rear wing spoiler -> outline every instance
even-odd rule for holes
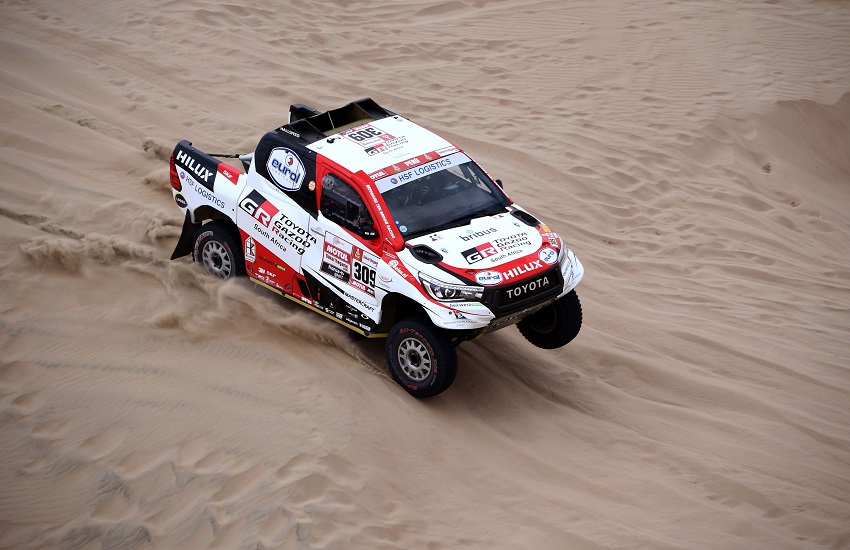
[[[370,98],[362,98],[341,107],[324,112],[320,112],[313,108],[303,104],[294,104],[289,107],[289,123],[277,129],[291,136],[302,139],[307,145],[351,127],[395,115],[396,114],[382,107]]]

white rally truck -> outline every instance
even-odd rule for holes
[[[184,225],[172,259],[190,255],[218,278],[243,276],[366,337],[385,337],[387,360],[392,377],[414,397],[434,396],[452,385],[457,369],[456,344],[514,324],[530,343],[549,350],[569,343],[579,332],[583,315],[575,289],[583,275],[583,266],[557,233],[509,199],[499,179],[493,180],[465,152],[447,140],[366,98],[323,113],[299,103],[290,107],[288,123],[263,135],[253,153],[238,155],[210,155],[183,141],[176,144],[169,167],[174,200],[184,212]],[[219,159],[231,157],[239,169]]]

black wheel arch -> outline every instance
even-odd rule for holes
[[[401,319],[424,316],[428,318],[424,308],[421,304],[408,297],[398,293],[389,293],[384,298],[381,305],[381,322],[375,330],[375,332],[385,333]]]
[[[180,236],[170,259],[173,260],[192,254],[194,241],[198,230],[205,222],[219,220],[230,226],[229,230],[239,241],[239,233],[236,225],[231,218],[222,212],[208,205],[204,205],[197,208],[191,213],[188,209],[186,212]]]

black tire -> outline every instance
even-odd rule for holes
[[[455,347],[445,331],[433,326],[430,322],[420,318],[409,318],[396,323],[389,332],[386,342],[386,354],[390,372],[394,380],[413,396],[420,398],[432,397],[446,390],[454,381],[457,370],[457,357]]]
[[[246,275],[244,258],[240,240],[236,229],[222,221],[212,221],[200,227],[196,234],[193,249],[193,259],[202,265],[207,272],[216,277],[224,279]]]
[[[517,326],[522,335],[532,344],[543,349],[556,349],[569,343],[578,335],[582,322],[582,311],[580,301],[574,289],[551,304],[520,321]]]

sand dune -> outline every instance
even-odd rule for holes
[[[211,0],[108,2],[26,0],[0,4],[0,193],[0,548],[596,549],[601,548],[850,548],[850,66],[850,4],[822,0],[719,2],[436,0],[222,4]],[[575,343],[552,352],[532,348],[512,327],[459,347],[459,374],[452,389],[429,401],[414,401],[387,376],[382,341],[353,342],[339,327],[243,281],[223,283],[205,276],[189,260],[169,261],[182,221],[168,185],[167,158],[179,138],[213,152],[248,152],[263,132],[282,123],[293,101],[328,109],[367,95],[456,141],[503,181],[514,200],[547,220],[579,255],[588,273],[579,287],[586,323]]]

